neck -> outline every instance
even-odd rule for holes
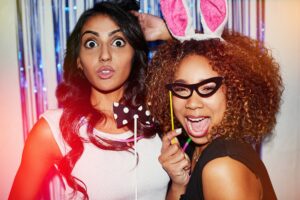
[[[119,89],[114,91],[108,92],[102,92],[92,88],[90,100],[94,108],[105,113],[110,113],[111,115],[113,108],[113,102],[119,102],[121,98],[122,98],[124,93],[124,89],[122,88]]]
[[[207,144],[201,145],[197,145],[195,148],[194,153],[193,151],[192,162],[192,172],[201,155],[204,149],[207,147],[208,143]]]

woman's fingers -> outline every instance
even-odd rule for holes
[[[162,151],[160,157],[159,155],[159,160],[161,164],[162,164],[167,161],[167,162],[174,163],[178,162],[183,159],[184,159],[184,155],[179,145],[175,144],[171,145],[170,145]]]
[[[188,181],[189,180],[190,166],[190,161],[179,148],[178,151],[174,154],[168,157],[165,157],[161,156],[160,158],[160,162],[162,165],[162,166],[169,175],[173,182],[177,184],[181,184],[185,185]],[[171,145],[172,147],[178,145]],[[169,151],[166,151],[166,153],[169,153]]]
[[[185,184],[188,182],[190,170],[190,161],[188,157],[182,150],[178,141],[176,137],[182,132],[182,129],[176,129],[176,130],[168,132],[163,136],[162,143],[161,155],[159,157],[159,161],[172,180],[174,182],[178,184]]]
[[[180,128],[178,129],[176,129],[165,134],[162,139],[162,147],[161,152],[165,151],[171,144],[173,144],[175,143],[171,141],[174,140],[172,141],[176,140],[178,145],[179,145],[179,143],[177,139],[176,136],[180,135],[182,133],[182,129]],[[175,137],[176,139],[174,139]]]

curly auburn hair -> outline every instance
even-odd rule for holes
[[[235,138],[250,141],[253,143],[259,143],[265,136],[271,132],[275,125],[276,121],[276,115],[279,110],[283,89],[283,85],[278,63],[272,57],[269,50],[258,41],[242,35],[238,33],[226,30],[222,35],[226,42],[216,39],[201,41],[192,40],[181,42],[172,39],[161,45],[151,61],[146,81],[147,87],[147,101],[151,105],[149,108],[152,114],[161,125],[161,129],[165,132],[170,130],[171,125],[170,120],[168,91],[165,87],[165,85],[174,81],[174,75],[181,61],[188,55],[196,55],[203,56],[208,59],[212,67],[219,75],[224,77],[223,83],[226,88],[226,110],[223,118],[220,124],[212,128],[212,136],[222,135],[226,138]],[[179,122],[175,121],[176,125],[180,126]]]

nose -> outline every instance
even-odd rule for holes
[[[203,100],[202,97],[201,97],[194,91],[191,96],[192,97],[189,97],[186,101],[185,108],[188,109],[194,110],[199,108],[203,108],[204,104],[202,100]]]
[[[102,63],[103,62],[111,60],[111,55],[110,48],[106,45],[102,45],[100,49],[100,52],[99,59]]]

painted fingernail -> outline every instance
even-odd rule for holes
[[[182,128],[178,128],[174,130],[176,131],[175,132],[179,134],[180,133],[182,133]]]

